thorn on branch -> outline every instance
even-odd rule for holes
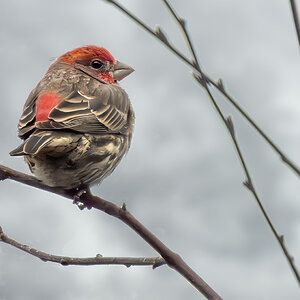
[[[253,187],[252,181],[251,183],[249,180],[247,180],[243,182],[243,185],[246,187],[251,191],[253,191],[254,188]]]
[[[186,26],[186,22],[185,19],[181,18],[178,18],[178,20],[183,28],[184,27]]]
[[[204,88],[207,88],[208,82],[206,78],[197,74],[196,75],[193,71],[192,74],[192,75],[197,82],[201,84]]]
[[[157,25],[156,24],[155,33],[160,40],[167,44],[169,44],[169,42],[166,36],[161,29],[159,25]]]
[[[233,138],[235,135],[235,131],[233,122],[231,116],[228,116],[226,119],[226,125],[232,136]]]
[[[223,82],[221,78],[219,78],[217,82],[217,86],[218,86],[221,92],[225,93],[225,90]]]
[[[64,266],[68,266],[69,264],[65,259],[61,259],[60,262],[60,264]]]
[[[124,202],[121,207],[121,208],[123,211],[127,211],[126,204],[125,202]]]

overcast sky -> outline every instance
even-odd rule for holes
[[[0,163],[24,172],[30,173],[22,158],[10,157],[8,153],[20,143],[16,127],[25,100],[55,58],[76,47],[89,44],[104,46],[119,60],[133,67],[136,71],[120,83],[129,95],[136,113],[136,126],[131,149],[116,171],[99,186],[92,187],[94,193],[117,204],[126,203],[129,210],[148,228],[173,250],[181,255],[199,275],[205,279],[224,299],[263,300],[300,299],[299,287],[276,241],[262,216],[253,197],[242,184],[245,178],[228,133],[212,107],[205,93],[193,80],[189,68],[158,42],[111,5],[99,0],[24,0],[11,0],[0,3],[0,27],[1,97],[0,124],[1,132]],[[288,0],[254,0],[250,1],[224,0],[178,1],[170,1],[181,16],[185,18],[203,69],[214,79],[222,78],[226,89],[284,151],[300,166],[300,55]],[[0,182],[0,224],[7,235],[42,251],[58,255],[88,257],[99,253],[105,256],[156,256],[155,251],[125,225],[99,211],[81,211],[66,199],[13,182]],[[0,300],[52,299],[63,300],[130,299],[200,299],[199,293],[174,271],[164,266],[153,271],[150,267],[134,267],[127,269],[121,266],[66,267],[41,261],[5,244],[0,244]],[[298,177],[280,161],[278,157],[263,140],[215,90],[217,100],[226,115],[232,114],[239,142],[258,192],[279,233],[284,234],[287,245],[300,270],[300,185]],[[172,42],[188,55],[181,33],[161,1],[119,1],[154,28],[159,23]]]

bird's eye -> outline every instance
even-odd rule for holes
[[[92,68],[96,69],[100,69],[103,65],[103,63],[99,60],[93,60],[91,63]]]

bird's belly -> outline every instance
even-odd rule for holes
[[[129,141],[127,137],[119,135],[88,135],[84,134],[80,140],[77,146],[69,152],[58,152],[55,148],[51,149],[45,149],[46,151],[37,155],[29,156],[25,156],[25,160],[36,177],[48,186],[59,187],[66,189],[74,188],[99,182],[109,175],[113,171],[129,148]]]

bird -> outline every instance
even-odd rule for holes
[[[130,147],[134,127],[135,115],[127,93],[120,86],[118,82],[133,72],[133,68],[115,59],[108,50],[102,47],[88,45],[71,50],[60,56],[49,68],[44,76],[27,98],[18,125],[18,135],[23,140],[22,144],[10,152],[10,156],[23,156],[31,171],[39,181],[48,186],[69,190],[75,189],[82,190],[100,182],[112,173]]]

